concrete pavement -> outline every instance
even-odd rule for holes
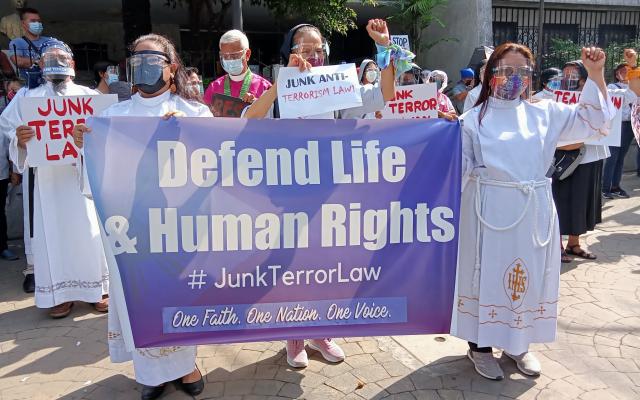
[[[533,346],[542,363],[543,373],[537,380],[519,374],[512,361],[503,356],[500,361],[506,373],[505,381],[493,382],[478,376],[465,356],[466,343],[447,335],[355,338],[339,339],[347,355],[346,361],[337,365],[327,364],[317,353],[310,351],[310,366],[304,370],[294,370],[287,365],[283,350],[284,342],[271,342],[199,346],[198,363],[207,383],[205,391],[198,399],[222,398],[231,400],[286,399],[467,399],[578,399],[587,400],[640,399],[640,178],[625,176],[624,184],[633,198],[608,201],[604,206],[605,221],[596,230],[585,237],[586,248],[598,255],[597,261],[577,261],[563,266],[557,342]],[[106,343],[106,315],[98,314],[89,305],[77,304],[69,317],[59,320],[49,319],[45,311],[35,308],[32,296],[21,291],[23,261],[11,262],[1,261],[0,266],[0,400],[19,399],[137,399],[140,395],[131,363],[113,364],[109,361]],[[189,398],[169,385],[164,399]]]

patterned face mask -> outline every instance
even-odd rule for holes
[[[494,74],[491,81],[491,85],[494,97],[504,100],[514,100],[520,98],[522,95],[528,88],[531,81],[532,72],[532,68],[528,66],[510,66],[499,66],[493,70]]]
[[[514,75],[507,77],[496,77],[494,76],[492,84],[494,97],[504,100],[513,100],[518,99],[527,88],[529,83],[529,78],[518,75]]]

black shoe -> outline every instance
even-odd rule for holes
[[[23,289],[25,293],[33,293],[35,290],[35,283],[34,274],[27,274],[23,282]]]
[[[179,389],[191,396],[196,396],[203,392],[204,386],[204,381],[202,376],[198,381],[190,383],[186,383],[182,382],[182,379],[178,379],[176,382]]]
[[[152,400],[156,399],[161,396],[165,389],[166,384],[163,384],[159,386],[152,386],[142,385],[141,399],[144,400]]]
[[[626,198],[624,199],[630,198],[630,197],[626,191],[621,188],[620,188],[616,190],[612,190],[611,193],[613,196],[621,198]]]
[[[612,193],[610,192],[602,192],[602,194],[603,198],[608,199],[614,199],[614,197]]]
[[[19,259],[19,257],[9,249],[6,249],[0,253],[0,258],[1,258],[8,261],[15,261]]]

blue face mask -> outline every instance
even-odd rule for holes
[[[233,75],[240,75],[243,71],[244,67],[242,58],[239,59],[228,60],[222,59],[222,61],[221,59],[223,68],[228,74]]]
[[[107,85],[111,85],[113,83],[118,81],[119,80],[119,76],[115,74],[107,74],[106,77],[106,81]]]
[[[43,31],[43,24],[40,22],[30,22],[28,25],[29,29],[28,27],[29,32],[35,35],[39,36]]]
[[[551,79],[546,85],[548,90],[553,91],[560,90],[561,88],[561,79]]]

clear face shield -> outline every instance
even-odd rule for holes
[[[145,50],[134,52],[132,56],[127,59],[126,67],[127,81],[139,89],[146,93],[155,93],[166,85],[163,75],[164,68],[170,65],[169,57],[166,53],[152,50]]]
[[[575,91],[579,90],[580,86],[580,75],[577,69],[569,68],[564,71],[562,76],[561,85],[561,90]]]
[[[330,52],[329,46],[324,40],[323,43],[319,45],[318,44],[306,43],[302,42],[295,45],[291,48],[292,53],[295,53],[300,55],[314,67],[328,65],[328,60]]]
[[[44,50],[40,61],[42,66],[42,74],[45,80],[55,83],[60,83],[65,81],[70,77],[75,77],[75,72],[73,66],[73,56],[71,50],[64,43],[47,45]]]
[[[493,75],[491,83],[492,92],[492,96],[498,99],[505,100],[514,100],[518,99],[527,100],[531,99],[531,86],[533,75],[533,67],[528,63],[525,65],[508,65],[504,63],[499,63],[499,65],[493,69]]]

